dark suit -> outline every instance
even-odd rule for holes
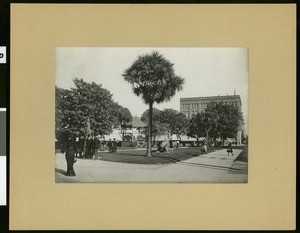
[[[85,140],[83,135],[81,135],[79,139],[79,148],[78,146],[79,157],[82,158],[84,146],[84,140]]]
[[[74,170],[73,165],[75,161],[75,156],[76,148],[75,137],[73,134],[69,133],[64,142],[62,150],[62,153],[65,153],[65,156],[67,164],[67,171],[66,175],[69,176],[76,176],[76,174]]]

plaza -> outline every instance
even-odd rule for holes
[[[100,160],[88,160],[78,159],[74,166],[76,173],[76,177],[71,177],[65,176],[65,166],[66,168],[65,156],[60,153],[56,153],[56,161],[55,175],[56,183],[247,183],[248,166],[247,162],[240,161],[236,160],[241,153],[243,149],[234,149],[234,156],[228,156],[226,150],[226,149],[217,150],[207,154],[202,155],[199,148],[199,156],[194,156],[186,160],[178,161],[173,160],[171,163],[164,164],[160,163],[154,164],[139,164],[115,162]],[[173,156],[169,154],[159,155],[168,158]],[[110,156],[110,153],[106,152],[101,153]],[[117,152],[118,153],[126,152],[126,150]],[[157,157],[153,156],[154,160]]]

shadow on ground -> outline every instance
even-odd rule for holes
[[[58,173],[62,174],[62,175],[66,176],[66,171],[62,169],[56,168],[55,167],[55,172]]]
[[[73,179],[76,177],[70,177],[66,175],[66,171],[62,169],[56,168],[55,169],[55,174],[56,172],[55,177],[56,183],[76,183],[80,182],[76,179]]]

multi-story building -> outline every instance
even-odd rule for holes
[[[239,95],[234,94],[234,95],[219,96],[199,97],[180,98],[180,112],[184,113],[187,118],[189,119],[194,115],[198,113],[204,112],[208,104],[212,101],[219,102],[223,102],[227,104],[231,104],[238,107],[241,112],[241,106],[242,104],[241,99]]]
[[[240,112],[241,112],[241,108],[242,104],[240,96],[235,94],[233,95],[229,95],[223,96],[217,95],[219,96],[199,97],[180,98],[180,112],[182,112],[189,119],[194,115],[198,113],[204,112],[208,104],[212,101],[216,102],[220,102],[222,101],[224,103],[233,105],[238,107]],[[236,140],[237,140],[237,144],[241,144],[242,127],[241,129],[241,126],[237,133]]]

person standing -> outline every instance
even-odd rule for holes
[[[229,141],[227,148],[228,157],[231,152],[232,156],[235,154],[233,154],[232,143],[230,142]]]
[[[180,148],[179,147],[179,140],[176,140],[176,149]]]
[[[99,154],[98,155],[99,151],[98,153],[100,146],[100,139],[99,141],[98,137],[94,137],[93,142],[93,147],[94,157],[97,161],[98,160]]]
[[[119,143],[119,141],[117,140],[115,140],[115,146],[114,151],[116,152],[117,151],[117,147]]]
[[[107,143],[109,150],[109,152],[112,152],[112,143],[111,139],[109,139],[108,144]]]
[[[205,153],[207,156],[207,142],[205,138],[204,141],[203,141],[201,149],[202,153]]]
[[[91,151],[92,153],[91,149],[92,145],[91,141],[92,143],[91,139],[91,135],[88,135],[86,139],[85,152],[84,158],[86,159],[90,159],[91,155]]]
[[[62,151],[61,151],[63,155],[65,152],[65,156],[67,164],[67,170],[66,175],[69,176],[76,176],[73,165],[76,161],[75,157],[76,147],[75,137],[74,133],[70,132],[68,132],[64,142],[63,144]]]
[[[112,144],[112,152],[116,152],[117,148],[117,143],[116,138],[114,138]]]
[[[90,140],[89,138],[90,152],[90,157],[88,158],[93,159],[95,153],[95,149],[94,140],[95,139],[94,135],[91,135]]]
[[[79,143],[78,143],[79,145],[78,150],[79,154],[79,158],[82,158],[83,154],[84,146],[84,140],[85,142],[84,133],[82,132],[80,132],[79,137]]]
[[[104,151],[105,142],[106,141],[102,139],[101,141],[100,139],[100,151]]]

